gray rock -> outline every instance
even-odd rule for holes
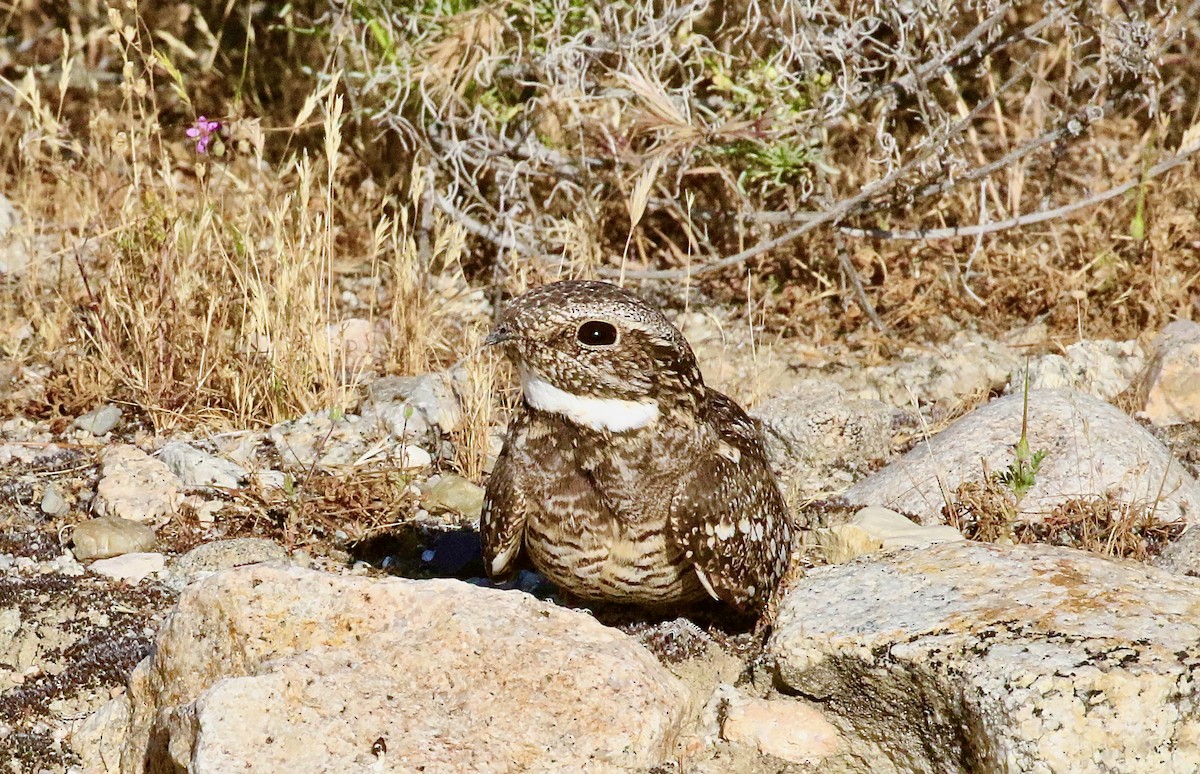
[[[638,644],[583,613],[556,607],[522,594],[474,587],[459,582],[366,578],[256,565],[218,573],[188,587],[157,637],[155,649],[130,677],[131,718],[121,757],[123,774],[176,769],[201,774],[224,772],[414,771],[638,771],[671,761],[691,710],[688,689]]]
[[[907,348],[895,362],[863,369],[854,369],[838,377],[851,397],[879,400],[891,406],[910,407],[915,403],[956,401],[968,397],[1002,389],[1008,381],[1009,375],[1024,363],[1011,347],[968,332],[961,332],[950,341],[935,347]]]
[[[104,449],[101,456],[101,476],[97,489],[96,506],[101,515],[115,516],[138,521],[151,521],[173,514],[181,498],[179,480],[166,464],[129,445],[118,445]]]
[[[40,508],[43,513],[52,516],[60,516],[66,514],[69,510],[69,505],[63,498],[54,484],[48,484],[45,488],[40,503]]]
[[[428,451],[418,446],[407,444],[400,444],[394,448],[389,457],[400,469],[415,469],[429,467],[432,463],[432,456]]]
[[[102,517],[83,522],[75,526],[71,536],[74,546],[73,552],[77,560],[82,561],[112,557],[128,553],[150,551],[156,544],[155,532],[147,526],[127,519],[111,517]]]
[[[328,411],[318,411],[272,426],[267,435],[287,465],[307,468],[315,464],[325,467],[333,467],[352,464],[367,448],[366,432],[368,423],[350,415],[333,420]]]
[[[229,489],[240,488],[247,475],[245,469],[235,463],[207,453],[181,441],[173,441],[165,445],[159,453],[159,459],[169,467],[186,487],[213,487]]]
[[[82,761],[83,771],[92,774],[115,774],[119,770],[120,748],[128,732],[131,711],[128,696],[122,695],[109,701],[79,724],[70,736],[70,745]]]
[[[334,364],[344,379],[351,380],[358,380],[377,364],[381,357],[384,338],[370,320],[362,318],[351,318],[327,324],[324,339],[318,342],[324,357]]]
[[[137,585],[149,575],[161,572],[165,566],[165,558],[163,554],[154,552],[132,552],[113,557],[95,560],[87,569],[96,574],[133,585]]]
[[[442,475],[432,486],[424,491],[420,500],[423,507],[432,513],[452,512],[469,519],[476,520],[480,517],[485,493],[483,488],[460,476],[453,474]]]
[[[422,422],[426,428],[435,427],[445,434],[460,428],[462,421],[462,409],[455,385],[456,375],[449,373],[432,373],[410,377],[385,377],[374,382],[368,388],[370,406],[366,411],[372,411],[388,425],[390,432],[397,435],[419,435]]]
[[[433,430],[433,426],[426,418],[425,414],[410,403],[401,401],[395,403],[375,404],[364,410],[364,419],[368,421],[377,420],[383,425],[391,436],[400,439],[424,439]]]
[[[21,617],[19,608],[15,605],[0,608],[0,654],[8,654],[21,628]]]
[[[751,414],[760,421],[772,464],[787,489],[804,498],[842,489],[861,475],[867,463],[890,458],[894,410],[877,400],[851,399],[840,385],[832,381],[809,379],[800,382],[789,392],[769,400],[757,407]]]
[[[168,568],[167,585],[179,589],[202,578],[219,571],[252,564],[267,562],[289,562],[289,556],[286,550],[271,540],[260,538],[237,538],[202,544],[173,560]]]
[[[112,430],[121,419],[122,413],[120,408],[111,404],[105,404],[75,419],[73,423],[74,427],[81,429],[95,436],[103,436]]]
[[[1050,390],[1029,392],[1028,440],[1032,451],[1047,451],[1034,485],[1021,502],[1019,517],[1033,522],[1041,519],[1067,500],[1112,494],[1121,502],[1149,506],[1159,499],[1154,513],[1164,521],[1200,519],[1200,488],[1160,441],[1118,409],[1091,396],[1077,392]],[[983,481],[984,470],[1003,471],[1013,462],[1013,449],[1021,434],[1023,394],[1001,397],[962,418],[900,459],[848,489],[843,496],[853,504],[884,506],[920,516],[925,524],[942,523],[945,500],[965,481]]]
[[[20,223],[20,215],[10,200],[2,194],[0,194],[0,239],[7,237],[14,227]]]
[[[9,276],[18,276],[28,272],[36,254],[31,254],[22,240],[14,238],[6,238],[0,237],[0,277]]]
[[[23,240],[14,237],[13,231],[22,221],[19,213],[8,198],[0,194],[0,276],[23,274],[29,268],[32,258]]]
[[[780,680],[802,696],[818,700],[857,758],[878,772],[993,771],[1050,772],[1060,771],[1173,772],[1200,770],[1200,684],[1195,679],[1195,664],[1200,661],[1200,582],[1137,564],[1112,561],[1082,552],[1043,545],[1010,547],[960,542],[902,551],[879,558],[815,570],[791,587],[781,605],[768,651],[777,659]]]
[[[1153,358],[1145,378],[1145,395],[1144,414],[1154,425],[1161,426],[1200,422],[1200,323],[1180,320],[1170,323],[1156,338],[1153,348]]]
[[[285,489],[288,485],[287,474],[281,471],[271,470],[259,470],[254,473],[254,479],[259,486],[265,489]]]
[[[1165,547],[1162,552],[1151,560],[1151,564],[1173,573],[1196,577],[1200,577],[1200,530],[1193,527],[1187,530],[1175,540]]]
[[[1110,400],[1131,387],[1145,366],[1144,354],[1136,341],[1086,340],[1067,346],[1065,355],[1051,354],[1032,358],[1028,364],[1030,389],[1072,389],[1087,393],[1104,400]],[[1006,391],[1010,393],[1024,393],[1026,367],[1022,365],[1010,374]]]
[[[25,442],[16,443],[0,443],[0,464],[6,465],[16,463],[23,465],[41,466],[47,464],[63,453],[64,447],[47,441],[44,446],[40,444],[35,446]]]

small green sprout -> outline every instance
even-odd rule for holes
[[[996,474],[997,480],[1009,488],[1016,497],[1018,504],[1034,485],[1042,462],[1047,454],[1045,450],[1032,451],[1027,437],[1029,389],[1029,372],[1027,363],[1025,373],[1024,396],[1021,436],[1014,448],[1014,459],[1007,469]]]

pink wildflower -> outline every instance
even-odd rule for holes
[[[196,152],[200,154],[206,154],[213,140],[217,138],[222,126],[218,120],[209,120],[202,114],[186,132],[187,137],[196,139]]]

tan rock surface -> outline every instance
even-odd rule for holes
[[[97,506],[101,515],[114,516],[141,522],[154,521],[161,517],[172,515],[181,499],[179,480],[165,463],[130,445],[116,445],[105,449],[102,455],[102,473],[97,488]]]
[[[815,570],[791,589],[781,607],[771,645],[783,681],[806,698],[818,699],[835,726],[857,739],[856,759],[872,762],[863,771],[1179,772],[1200,770],[1200,689],[1195,678],[1200,656],[1200,581],[1077,551],[1040,545],[1011,547],[957,541]]]
[[[77,560],[82,561],[107,558],[129,553],[149,551],[156,546],[156,537],[154,531],[148,526],[128,519],[112,517],[102,517],[83,522],[75,526],[72,532],[73,552]]]
[[[1200,422],[1200,324],[1190,321],[1177,321],[1168,325],[1155,340],[1151,365],[1147,373],[1144,412],[1153,424],[1160,426],[1196,422]]]
[[[795,763],[817,763],[840,752],[841,740],[838,731],[825,718],[822,712],[814,707],[796,700],[779,697],[767,699],[755,697],[741,697],[728,703],[722,728],[722,737],[728,741],[752,746],[761,753]]]
[[[132,717],[120,767],[124,774],[169,770],[169,760],[193,773],[401,771],[449,772],[610,771],[659,765],[673,756],[678,736],[691,710],[687,689],[638,644],[582,613],[557,607],[519,593],[484,589],[453,581],[381,580],[259,565],[220,572],[187,588],[157,640],[155,653],[136,670],[130,682]]]
[[[829,379],[806,379],[799,382],[789,391],[761,403],[751,414],[760,421],[770,459],[787,492],[793,491],[806,499],[843,488],[866,471],[870,463],[891,458],[892,427],[895,410],[876,400],[850,398],[841,386]]]

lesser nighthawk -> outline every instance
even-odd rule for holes
[[[714,597],[744,612],[760,612],[789,563],[793,531],[784,502],[767,461],[758,427],[729,397],[706,387],[689,344],[656,307],[615,285],[596,281],[563,281],[539,287],[513,300],[486,341],[501,346],[519,370],[524,395],[489,481],[481,521],[484,560],[490,577],[503,577],[512,570],[523,547],[535,568],[564,590],[585,600],[626,603],[658,608]]]

